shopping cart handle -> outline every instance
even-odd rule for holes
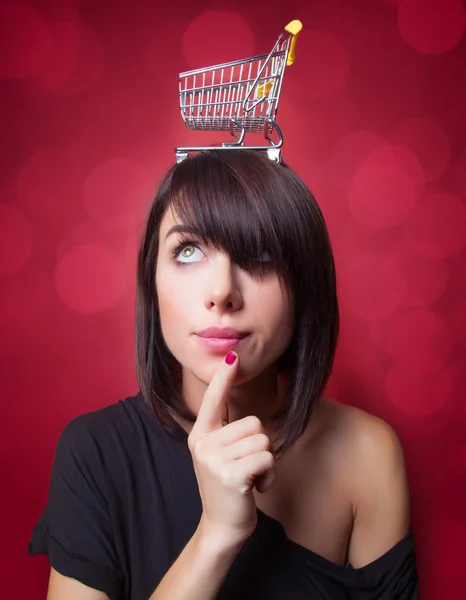
[[[284,29],[293,36],[291,40],[290,48],[287,61],[287,66],[291,66],[295,60],[295,48],[298,34],[302,29],[302,23],[298,20],[294,20],[288,24]]]

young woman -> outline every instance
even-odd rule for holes
[[[304,182],[288,166],[276,163],[260,152],[243,149],[203,151],[171,168],[160,185],[147,219],[138,259],[137,304],[137,374],[141,391],[136,396],[73,419],[63,430],[58,443],[51,478],[48,503],[30,541],[30,553],[48,553],[51,566],[48,600],[249,600],[416,599],[417,579],[413,533],[410,528],[409,499],[402,448],[396,434],[384,421],[365,412],[322,397],[332,367],[338,332],[338,311],[333,256],[322,214]]]

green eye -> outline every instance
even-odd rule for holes
[[[202,259],[201,257],[192,259],[195,255],[197,250],[201,251],[197,243],[190,242],[185,242],[176,247],[173,253],[174,257],[177,262],[183,264],[197,262]]]
[[[181,250],[180,255],[181,257],[187,258],[191,257],[194,253],[194,246],[186,246]]]

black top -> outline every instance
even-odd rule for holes
[[[110,406],[76,417],[66,425],[59,438],[52,470],[48,502],[33,532],[29,547],[30,554],[45,553],[56,570],[89,586],[103,591],[113,600],[147,600],[194,533],[201,517],[202,506],[187,438],[182,442],[175,440],[150,416],[140,394]],[[258,525],[237,556],[218,595],[218,600],[406,600],[418,599],[414,541],[412,531],[385,554],[370,564],[358,569],[337,565],[287,538],[281,523],[258,510]]]

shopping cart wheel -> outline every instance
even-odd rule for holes
[[[282,163],[281,157],[281,153],[280,148],[267,148],[267,154],[269,158],[270,159],[278,163]]]
[[[176,162],[179,163],[183,160],[188,157],[189,153],[184,151],[176,151]]]

